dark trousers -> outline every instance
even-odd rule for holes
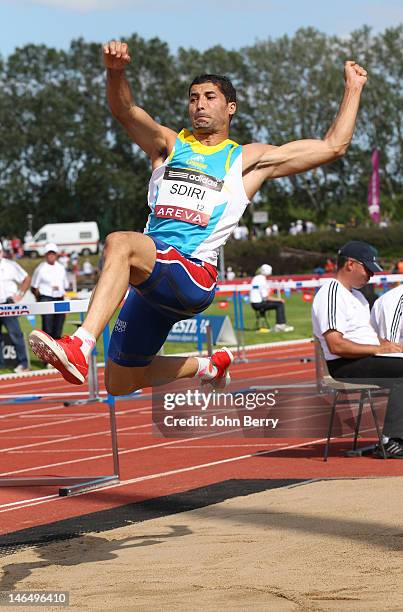
[[[60,339],[62,335],[62,332],[65,319],[65,315],[61,314],[47,314],[45,315],[41,315],[42,321],[42,331],[43,331],[55,339]],[[64,299],[63,297],[55,298],[48,296],[40,295],[38,301],[41,302],[56,301],[60,301]]]
[[[252,308],[257,311],[263,313],[269,310],[276,310],[276,324],[285,324],[286,322],[285,311],[285,307],[283,302],[272,300],[267,300],[257,303],[251,303]]]
[[[397,438],[403,438],[403,358],[369,356],[364,358],[354,359],[347,359],[343,358],[332,360],[327,362],[330,374],[336,379],[349,379],[349,382],[369,384],[375,384],[390,390],[384,424],[383,432],[385,436]]]
[[[15,347],[17,357],[18,365],[22,365],[24,368],[28,368],[28,361],[25,343],[18,319],[18,317],[0,317],[0,330],[2,325],[5,327],[10,337],[11,341]]]

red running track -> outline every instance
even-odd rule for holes
[[[19,530],[161,496],[181,492],[231,479],[303,479],[345,477],[393,476],[403,475],[403,462],[391,460],[383,461],[372,457],[346,458],[343,452],[351,446],[351,440],[341,439],[333,440],[329,462],[322,462],[324,438],[249,438],[206,434],[193,439],[166,439],[154,436],[152,431],[150,395],[118,401],[116,407],[121,473],[121,482],[99,490],[70,497],[58,497],[58,487],[0,487],[0,535]],[[60,399],[46,403],[0,404],[0,446],[2,458],[0,476],[93,476],[112,473],[108,410],[106,404],[93,404],[65,408]],[[315,382],[314,362],[302,363],[299,358],[313,355],[312,345],[308,343],[286,345],[248,351],[249,362],[233,365],[233,378],[285,384],[294,383]],[[13,394],[67,393],[78,390],[67,383],[56,373],[42,376],[0,382],[0,395]],[[316,402],[314,395],[308,401]]]

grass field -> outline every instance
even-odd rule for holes
[[[255,313],[247,302],[243,304],[243,309],[245,325],[245,344],[252,344],[304,338],[311,336],[311,329],[310,314],[311,304],[303,301],[301,293],[296,293],[286,300],[286,308],[287,322],[295,328],[293,332],[283,333],[262,333],[255,329]],[[215,300],[205,314],[228,315],[234,327],[234,310],[232,300],[228,300],[228,307],[224,309],[219,308],[219,302],[223,301],[223,297]],[[195,344],[187,343],[166,343],[164,347],[165,354],[177,353],[197,350]],[[80,314],[71,314],[66,317],[63,334],[72,334],[77,327],[73,322],[79,320]],[[27,337],[32,328],[26,317],[21,317],[20,321],[23,332]],[[31,369],[41,369],[44,365],[30,352]],[[105,361],[102,340],[97,345],[99,355],[98,360]],[[267,314],[272,327],[275,322],[275,314],[273,310]],[[36,316],[36,327],[40,329],[41,323],[40,316]],[[12,370],[2,368],[0,373],[10,372]]]

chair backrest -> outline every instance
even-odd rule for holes
[[[315,362],[316,377],[317,393],[323,393],[328,386],[325,381],[327,379],[324,377],[330,377],[328,367],[320,341],[318,337],[314,336]]]

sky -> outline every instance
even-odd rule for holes
[[[59,49],[67,49],[72,39],[82,37],[88,42],[104,42],[111,39],[122,39],[135,33],[146,39],[157,36],[168,44],[173,52],[181,46],[186,48],[194,47],[202,51],[218,44],[228,49],[237,49],[268,38],[277,38],[285,34],[291,35],[300,27],[312,26],[325,33],[346,37],[349,33],[365,24],[371,26],[375,33],[403,22],[403,0],[339,0],[335,1],[313,0],[200,0],[196,2],[191,0],[0,0],[0,55],[5,58],[18,47],[29,43],[42,44]]]

